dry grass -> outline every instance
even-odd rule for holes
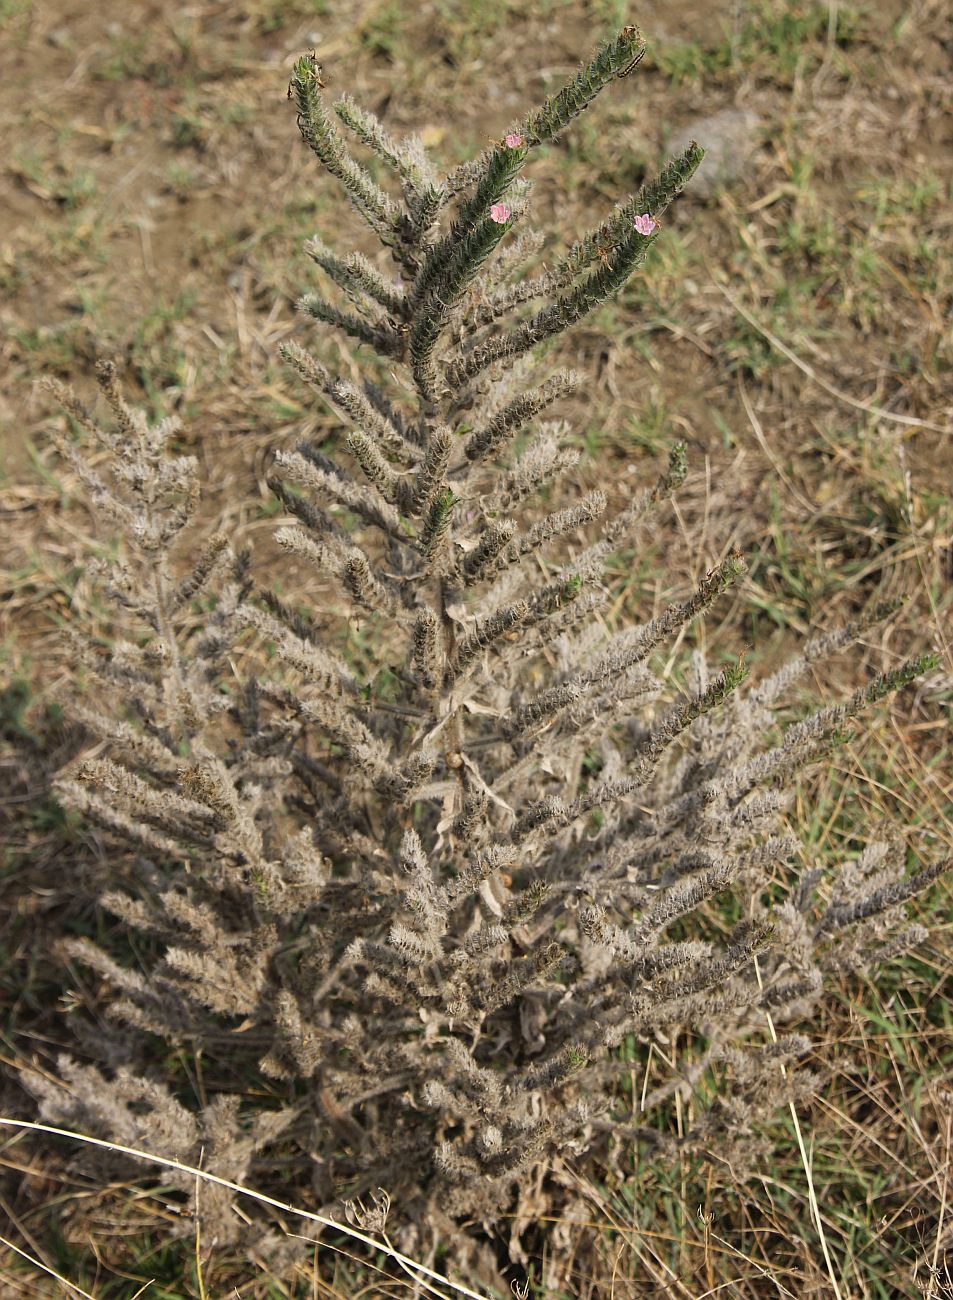
[[[593,377],[573,417],[588,478],[624,492],[627,463],[644,477],[671,439],[687,439],[694,473],[649,551],[620,558],[616,612],[656,607],[736,545],[752,562],[748,585],[703,635],[725,654],[749,643],[757,671],[773,665],[813,627],[844,619],[878,592],[910,598],[888,630],[814,684],[819,692],[844,691],[876,666],[929,647],[942,655],[938,671],[879,714],[801,789],[791,815],[811,865],[853,850],[889,825],[916,857],[937,855],[953,841],[951,752],[953,529],[950,467],[953,183],[949,11],[945,0],[812,4],[805,0],[694,0],[642,17],[653,56],[538,164],[540,219],[567,233],[637,183],[685,122],[735,104],[760,115],[759,143],[743,178],[710,198],[682,200],[644,277],[570,341],[573,364]],[[353,228],[298,146],[284,92],[291,58],[313,44],[333,83],[383,114],[392,131],[416,129],[447,163],[465,156],[574,66],[598,29],[630,17],[614,1],[439,0],[413,8],[385,0],[198,0],[187,8],[134,0],[124,9],[0,0],[0,117],[10,141],[0,172],[0,359],[0,515],[3,519],[2,694],[5,936],[0,975],[5,1016],[3,1113],[29,1115],[13,1066],[50,1070],[70,1038],[69,1007],[99,1005],[88,975],[51,960],[56,934],[97,931],[86,886],[109,872],[108,849],[65,819],[44,792],[49,774],[79,742],[56,703],[84,686],[75,676],[62,625],[88,616],[84,557],[107,546],[48,449],[49,407],[32,386],[50,372],[87,389],[95,356],[115,356],[146,403],[179,410],[207,481],[206,516],[254,545],[256,563],[270,563],[271,503],[263,480],[271,449],[330,422],[276,365],[276,343],[301,331],[292,306],[312,272],[297,249],[308,234]],[[951,918],[948,889],[931,896],[931,944],[870,981],[845,981],[811,1031],[830,1080],[821,1099],[799,1112],[803,1157],[790,1115],[777,1118],[772,1159],[757,1170],[663,1166],[621,1149],[600,1177],[563,1167],[564,1219],[538,1225],[529,1275],[540,1296],[951,1296]],[[4,1137],[1,1203],[12,1243],[97,1297],[408,1295],[406,1280],[388,1281],[323,1245],[309,1270],[269,1277],[253,1260],[195,1256],[194,1233],[178,1240],[179,1210],[154,1187],[106,1182],[68,1146]],[[12,1250],[0,1258],[0,1296],[72,1295]],[[633,1058],[624,1086],[636,1109],[648,1067]],[[810,1209],[817,1199],[829,1263]]]

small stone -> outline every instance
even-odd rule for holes
[[[758,144],[758,133],[763,120],[755,113],[748,110],[730,109],[695,119],[678,132],[670,144],[670,152],[681,153],[693,139],[706,150],[706,155],[686,190],[686,194],[698,197],[710,197],[718,190],[739,179]]]

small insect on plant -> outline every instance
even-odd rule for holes
[[[596,249],[597,254],[604,267],[610,271],[614,268],[610,259],[610,254],[615,251],[611,244],[604,242],[600,242]]]
[[[631,61],[616,74],[618,79],[623,78],[631,74],[645,56],[646,49],[643,42]],[[636,27],[629,26],[622,29],[622,35],[625,37],[630,37],[634,35],[641,39],[640,35]]]
[[[313,48],[309,53],[308,57],[311,67],[311,74],[315,87],[320,90],[326,88],[328,83],[324,79],[324,71],[323,66],[316,60],[316,53]],[[292,100],[294,96],[294,82],[293,79],[289,83],[287,91],[287,100]]]

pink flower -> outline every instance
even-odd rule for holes
[[[511,209],[504,203],[498,203],[491,206],[489,215],[491,220],[498,224],[504,224],[512,215]]]
[[[639,235],[650,236],[657,227],[657,222],[650,214],[646,213],[634,217],[634,226]]]
[[[521,147],[523,143],[523,138],[521,134],[517,133],[510,133],[505,138],[504,142],[508,148],[515,149]]]

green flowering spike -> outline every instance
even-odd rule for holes
[[[533,606],[533,614],[534,620],[546,617],[564,608],[580,595],[583,587],[582,578],[578,575],[574,574],[562,581],[547,587],[538,593]]]
[[[570,82],[526,118],[521,131],[529,144],[534,145],[553,140],[565,126],[583,111],[613,78],[625,74],[641,56],[646,45],[637,27],[625,26],[616,37],[604,43],[597,51],[590,62]]]
[[[418,236],[429,230],[436,219],[446,195],[445,191],[442,186],[429,182],[409,205],[411,222]]]
[[[828,735],[835,729],[841,727],[863,709],[897,691],[938,666],[939,660],[935,654],[923,654],[905,662],[896,669],[879,675],[871,682],[855,691],[845,704],[832,706],[791,729],[790,735],[810,728],[812,724],[825,723]]]
[[[515,141],[512,146],[504,142],[490,154],[485,174],[476,189],[471,199],[464,204],[457,218],[456,225],[461,231],[468,230],[487,217],[492,207],[507,194],[526,159],[528,148],[521,135],[514,135],[506,138]]]
[[[667,495],[677,490],[684,482],[688,472],[687,453],[687,445],[683,442],[678,442],[670,449],[667,473],[660,480],[656,489],[658,496]]]
[[[693,139],[681,154],[671,160],[655,179],[641,188],[636,198],[630,205],[633,215],[638,212],[647,212],[657,219],[680,194],[697,169],[705,155],[705,150]]]
[[[571,575],[562,585],[562,589],[559,608],[563,604],[576,598],[580,593],[582,589],[582,578],[578,575]]]
[[[685,708],[685,725],[722,704],[748,676],[748,667],[740,660],[737,664],[727,666],[703,693],[689,701]]]
[[[718,567],[714,572],[716,576],[715,594],[721,594],[727,590],[741,577],[747,572],[747,565],[740,552],[732,552]]]
[[[886,696],[901,689],[926,673],[936,670],[940,661],[936,654],[928,653],[919,656],[902,664],[899,668],[878,676],[874,681],[860,693],[863,697],[863,704],[875,703]]]
[[[420,548],[428,559],[434,556],[449,531],[454,505],[458,502],[452,490],[447,488],[432,499],[427,515],[425,526],[420,539]]]
[[[712,711],[724,702],[748,676],[748,670],[743,661],[725,668],[707,688],[676,707],[652,730],[640,746],[639,762],[634,768],[629,783],[633,787],[649,779],[665,751],[695,720]]]
[[[488,256],[492,253],[511,224],[508,218],[490,217],[478,225],[459,242],[438,283],[426,300],[418,306],[415,320],[410,332],[409,345],[416,380],[423,391],[432,392],[436,375],[431,358],[435,344],[452,311]]]
[[[528,1090],[553,1089],[564,1083],[588,1065],[591,1059],[591,1053],[585,1045],[580,1043],[570,1043],[548,1061],[527,1072],[522,1081],[522,1087]]]
[[[620,290],[644,259],[650,244],[657,236],[657,230],[647,235],[640,232],[633,224],[626,232],[607,260],[580,285],[567,294],[558,296],[554,307],[544,314],[547,333],[561,332]]]
[[[312,54],[296,60],[288,92],[297,104],[299,129],[303,138],[328,171],[340,181],[354,205],[385,243],[393,242],[393,232],[399,214],[395,204],[376,184],[367,172],[348,153],[344,142],[327,112],[320,94],[321,87],[320,66]]]
[[[515,359],[542,343],[573,326],[594,309],[619,292],[644,259],[652,242],[658,237],[658,226],[652,218],[644,222],[634,217],[611,228],[619,239],[612,247],[602,250],[606,255],[599,268],[568,292],[557,295],[554,303],[505,335],[473,348],[465,357],[452,363],[446,370],[446,381],[451,390],[461,387],[495,362]],[[684,183],[701,160],[702,150],[692,155],[680,184]],[[572,278],[568,273],[563,276],[564,284]],[[583,258],[579,267],[588,263]],[[553,281],[560,282],[557,274]]]
[[[866,628],[886,620],[901,609],[907,602],[907,597],[900,596],[893,598],[876,602],[869,612],[863,615],[858,621],[861,628]]]
[[[553,140],[566,125],[589,105],[599,92],[615,77],[625,72],[644,50],[644,42],[637,28],[629,26],[622,29],[618,36],[601,46],[591,61],[565,86],[528,117],[520,128],[477,164],[478,185],[474,195],[464,205],[458,218],[457,228],[432,251],[418,281],[417,292],[419,298],[438,283],[451,255],[452,244],[459,236],[487,215],[492,207],[507,193],[525,160],[529,147]],[[454,189],[454,178],[450,177],[450,189]]]
[[[672,159],[655,179],[642,187],[636,197],[623,205],[599,227],[573,246],[567,256],[555,269],[555,275],[562,283],[571,280],[576,274],[601,256],[612,257],[612,249],[625,238],[633,222],[638,216],[646,214],[656,221],[680,194],[700,164],[706,152],[693,140],[682,154]]]
[[[567,255],[554,269],[554,278],[561,284],[567,284],[581,271],[602,256],[612,260],[616,246],[625,239],[636,217],[645,213],[657,220],[680,194],[702,161],[705,151],[693,140],[682,154],[671,160],[654,180],[642,187],[636,197],[620,207],[598,227],[573,245]]]
[[[458,245],[439,283],[420,310],[410,334],[410,351],[415,361],[432,347],[450,312],[474,278],[482,264],[495,248],[505,234],[509,224],[488,218],[471,231]]]
[[[578,1072],[588,1064],[590,1059],[590,1054],[586,1048],[572,1045],[567,1049],[566,1056],[566,1077]]]

